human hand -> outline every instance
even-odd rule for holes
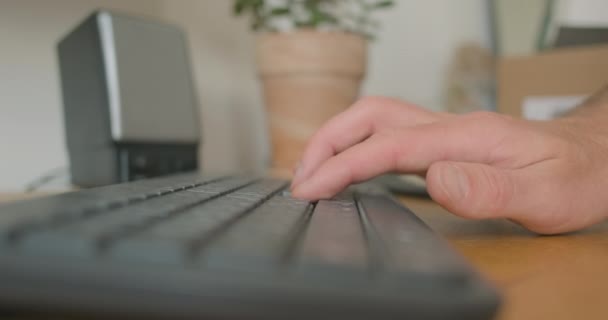
[[[608,215],[608,126],[589,117],[569,117],[545,122],[522,120],[487,112],[458,115],[433,112],[392,99],[376,97],[362,99],[324,125],[310,140],[292,183],[292,194],[297,197],[313,200],[331,197],[352,183],[361,182],[383,173],[393,172],[426,174],[428,190],[433,199],[452,213],[467,218],[505,218],[510,219],[537,233],[551,234],[577,230],[605,219]]]

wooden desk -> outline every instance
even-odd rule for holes
[[[460,252],[488,279],[502,291],[504,299],[503,307],[498,316],[498,320],[547,319],[608,319],[608,221],[581,232],[558,236],[537,236],[514,224],[507,221],[469,221],[452,215],[431,201],[404,198],[403,202],[436,231],[447,238],[452,245]]]
[[[499,313],[498,320],[551,319],[555,320],[566,319],[603,320],[608,319],[608,222],[596,226],[581,232],[560,236],[543,237],[537,236],[516,225],[506,221],[469,221],[453,216],[431,201],[403,197],[403,202],[415,212],[431,227],[446,238],[460,252],[488,279],[502,291],[504,298],[503,308]],[[0,195],[0,202],[28,198],[36,195],[12,194],[14,195]]]

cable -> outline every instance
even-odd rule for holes
[[[35,191],[47,184],[57,179],[67,175],[68,171],[68,168],[64,166],[65,167],[60,167],[50,170],[34,179],[25,185],[25,193],[30,193]]]

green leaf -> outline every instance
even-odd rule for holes
[[[345,0],[285,0],[285,4],[277,8],[269,8],[267,1],[263,0],[233,0],[233,13],[238,16],[248,15],[251,19],[251,29],[258,30],[275,31],[272,27],[268,25],[268,21],[275,17],[279,16],[291,19],[297,28],[315,28],[325,24],[334,25],[338,25],[342,19],[350,19],[354,17],[345,17],[340,15],[334,16],[329,10],[325,10],[324,4],[329,4],[329,8]],[[371,39],[371,33],[375,33],[373,28],[377,26],[371,18],[373,11],[390,7],[398,3],[393,0],[376,0],[365,2],[362,0],[356,0],[363,10],[361,19],[357,20],[357,25],[344,31],[356,33]],[[291,15],[295,5],[303,6],[303,8],[307,13],[303,19]]]
[[[235,0],[234,3],[233,7],[233,11],[235,15],[241,15],[247,10],[255,11],[262,7],[264,3],[264,0]]]
[[[323,18],[325,22],[336,23],[338,22],[338,19],[334,16],[328,13],[323,13]]]
[[[252,2],[252,6],[257,10],[260,10],[264,5],[264,0],[249,0]]]
[[[297,21],[296,20],[295,25],[297,28],[310,27],[312,26],[311,21]]]
[[[390,0],[386,0],[384,1],[380,1],[376,3],[375,3],[371,6],[375,9],[383,8],[387,8],[390,7],[394,5],[394,1]]]
[[[278,15],[283,15],[290,14],[290,8],[286,7],[284,8],[274,8],[270,13],[270,14],[275,16]]]
[[[238,1],[234,1],[233,9],[233,13],[236,15],[240,15],[244,11],[246,4],[247,1],[245,0],[236,0]]]
[[[326,12],[321,11],[317,6],[310,6],[309,8],[311,15],[310,25],[313,26],[317,26],[321,23],[324,22],[331,23],[335,23],[339,20],[336,17]]]

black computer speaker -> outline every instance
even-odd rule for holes
[[[199,125],[198,106],[188,54],[187,43],[184,33],[178,27],[155,21],[101,10],[94,13],[77,26],[58,43],[58,51],[63,99],[66,138],[72,182],[77,185],[86,187],[103,185],[170,174],[178,172],[196,170],[198,165]]]

